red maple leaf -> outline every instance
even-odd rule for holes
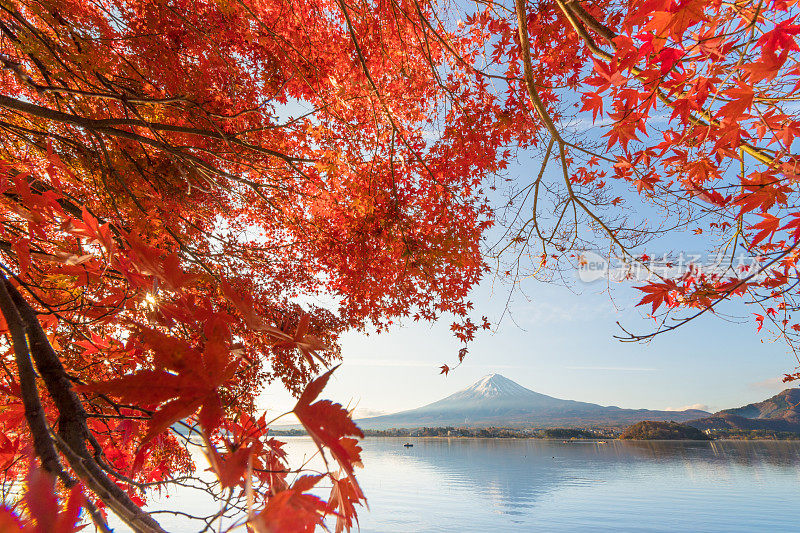
[[[306,388],[299,399],[293,411],[302,424],[319,448],[327,447],[342,469],[352,478],[354,466],[360,465],[360,453],[361,449],[357,444],[357,440],[348,436],[355,436],[363,439],[363,434],[352,420],[349,414],[340,404],[325,400],[314,401],[322,391],[337,366],[311,382]]]
[[[637,306],[649,303],[652,305],[652,314],[663,304],[671,305],[673,301],[671,293],[680,290],[677,284],[673,280],[668,280],[664,283],[654,283],[644,286],[635,288],[647,293],[637,305]]]
[[[347,477],[339,479],[331,473],[331,479],[333,484],[328,503],[328,511],[337,514],[336,533],[340,533],[346,528],[350,530],[355,519],[356,524],[358,523],[355,505],[360,504],[365,498],[359,487],[352,483],[351,478]]]
[[[755,235],[753,237],[750,243],[751,248],[755,246],[769,236],[771,242],[771,237],[778,229],[782,220],[768,213],[759,214],[763,219],[762,221],[750,227],[753,229],[759,229],[760,231]]]
[[[153,361],[167,370],[144,370],[115,379],[87,384],[81,389],[102,393],[119,398],[130,404],[155,406],[157,407],[148,424],[148,430],[141,444],[146,443],[176,422],[194,414],[200,409],[199,422],[210,433],[220,424],[223,415],[217,388],[231,379],[238,365],[239,359],[231,356],[229,346],[229,333],[220,315],[214,315],[205,323],[206,342],[202,352],[194,349],[179,339],[174,340],[174,352],[161,352],[168,348],[168,337],[146,330],[148,339],[155,354]]]
[[[269,499],[263,511],[258,514],[249,524],[259,533],[274,533],[283,532],[312,533],[321,525],[327,509],[325,502],[313,495],[304,493],[315,486],[323,476],[318,475],[300,477],[291,488],[279,492]]]
[[[24,520],[17,516],[8,508],[0,507],[0,532],[5,533],[73,533],[83,529],[86,525],[78,525],[83,500],[82,485],[78,484],[71,489],[62,509],[55,491],[55,478],[47,472],[38,468],[32,468],[28,475],[26,492],[24,497],[28,513]]]
[[[580,111],[592,110],[593,122],[596,120],[598,114],[602,114],[603,110],[603,98],[598,94],[593,92],[583,93],[582,98],[583,106]]]

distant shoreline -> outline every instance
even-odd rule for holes
[[[787,442],[800,441],[800,434],[792,437],[774,438],[714,438],[710,440],[676,439],[621,439],[617,438],[599,439],[572,439],[568,440],[553,438],[527,437],[481,437],[459,436],[415,436],[411,437],[391,436],[366,436],[364,440],[383,439],[389,439],[440,440],[531,440],[549,442],[560,442],[566,444],[574,443],[576,444],[587,443],[614,442],[624,443],[628,442],[632,443],[643,442],[682,442],[701,443],[724,442]],[[281,437],[307,437],[307,434],[303,434],[281,435],[273,433],[274,436]]]
[[[551,441],[576,442],[620,441],[619,437],[622,433],[622,428],[608,428],[600,430],[591,430],[567,428],[530,429],[494,428],[416,428],[414,429],[370,430],[364,431],[366,439],[385,438],[424,439],[521,439]],[[711,441],[788,441],[800,440],[800,433],[764,432],[760,430],[747,431],[714,431],[709,434]],[[287,436],[308,436],[305,431],[297,429],[290,430],[274,430],[269,433],[275,437]],[[684,439],[624,439],[633,442],[656,442],[669,440],[683,442],[711,442],[702,440]],[[590,431],[596,433],[589,435]]]

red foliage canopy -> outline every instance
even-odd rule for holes
[[[734,295],[749,295],[781,336],[793,343],[800,327],[792,318],[800,238],[795,143],[800,126],[792,107],[800,76],[795,2],[740,3],[658,0],[598,3],[569,0],[482,2],[469,13],[458,3],[399,0],[352,3],[340,1],[0,0],[0,271],[0,307],[4,337],[0,383],[0,454],[7,482],[26,477],[22,459],[30,454],[71,494],[57,520],[73,521],[78,479],[86,486],[84,504],[101,528],[106,507],[138,531],[162,530],[142,508],[145,487],[162,486],[194,469],[185,445],[198,440],[168,429],[183,425],[200,437],[218,482],[210,491],[237,491],[245,518],[254,530],[311,530],[331,513],[348,529],[364,496],[353,476],[361,433],[340,405],[317,399],[331,371],[308,383],[338,358],[337,337],[346,329],[384,328],[400,317],[431,320],[451,313],[454,333],[466,343],[479,327],[469,319],[468,293],[487,269],[480,240],[495,218],[489,203],[493,182],[520,149],[542,155],[538,173],[512,192],[506,246],[516,264],[530,256],[535,276],[556,272],[600,237],[617,253],[648,265],[633,249],[647,239],[691,223],[707,247],[741,248],[758,260],[754,274],[743,277],[689,272],[642,287],[652,312],[689,306],[698,316]],[[268,437],[268,423],[254,403],[260,387],[277,379],[299,398],[295,413],[319,446],[343,471],[325,475],[333,487],[328,503],[308,492],[323,481],[318,475],[293,478],[281,443]],[[630,204],[655,205],[664,226],[636,223]],[[23,523],[9,510],[0,512],[2,523],[34,528],[42,518],[28,502]],[[328,302],[324,307],[307,304],[313,296]]]

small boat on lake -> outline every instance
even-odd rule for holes
[[[407,448],[408,448],[415,446],[411,443],[405,443],[403,446]]]

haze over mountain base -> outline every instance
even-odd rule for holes
[[[471,386],[438,401],[419,408],[388,415],[359,419],[357,423],[362,429],[376,429],[454,426],[484,427],[489,426],[520,427],[524,426],[547,427],[625,426],[645,420],[684,422],[709,416],[708,412],[700,410],[664,411],[641,409],[626,409],[570,400],[559,399],[532,391],[499,374],[492,374],[486,376]]]

